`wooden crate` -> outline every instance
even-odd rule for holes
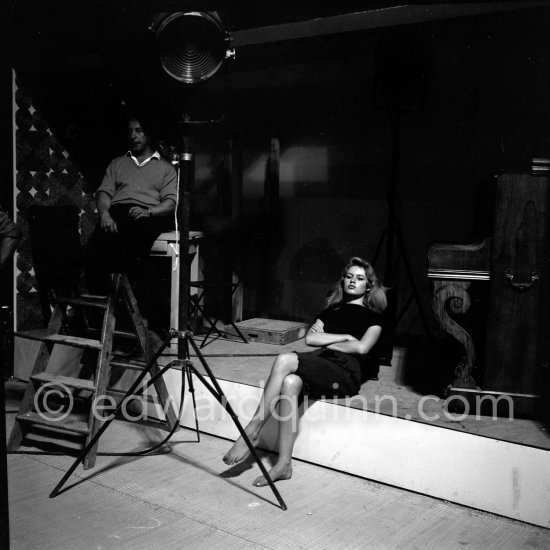
[[[282,345],[292,342],[304,337],[309,327],[308,323],[258,318],[255,318],[236,323],[236,325],[249,342],[255,342]],[[227,325],[224,330],[230,334],[236,335],[236,331],[231,325]]]

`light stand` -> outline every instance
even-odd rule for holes
[[[402,114],[422,111],[426,93],[426,79],[431,61],[428,46],[424,37],[406,29],[391,30],[381,39],[376,52],[376,63],[374,97],[375,106],[387,112],[390,119],[392,134],[392,150],[390,174],[386,197],[388,210],[386,227],[382,232],[373,257],[373,264],[375,264],[385,241],[386,247],[384,274],[384,284],[390,287],[394,284],[394,278],[400,258],[402,258],[406,274],[411,290],[411,295],[405,302],[399,313],[394,299],[390,299],[388,306],[388,317],[391,324],[390,331],[392,338],[395,330],[409,306],[414,300],[420,315],[423,327],[430,345],[432,345],[432,338],[427,319],[414,278],[397,213],[398,198],[397,185],[401,148],[401,132]],[[397,247],[398,255],[394,255]]]
[[[197,439],[200,440],[194,388],[192,375],[194,374],[229,414],[283,510],[287,507],[256,451],[204,357],[194,341],[192,332],[171,330],[160,347],[154,354],[126,393],[109,419],[104,422],[98,431],[77,457],[75,461],[50,494],[50,498],[56,497],[65,483],[94,446],[110,424],[131,397],[142,394],[158,378],[172,368],[180,369],[182,373],[180,416],[165,440],[153,448],[155,449],[165,444],[172,436],[178,428],[182,410],[185,390],[185,380],[188,383],[193,402]],[[178,223],[180,238],[179,242],[180,260],[179,279],[180,289],[188,289],[189,273],[187,258],[189,223],[189,202],[190,190],[194,177],[194,159],[191,149],[191,136],[186,133],[182,139],[182,150],[179,156],[179,202]],[[142,386],[143,381],[172,339],[178,337],[178,357],[163,367]],[[188,291],[179,292],[179,310],[178,321],[180,326],[188,326]],[[207,375],[208,379],[197,370],[190,358],[189,347],[193,349]]]
[[[191,193],[193,188],[195,171],[192,138],[190,130],[192,124],[185,115],[180,122],[181,138],[181,149],[178,155],[178,172],[179,186],[177,215],[179,234],[179,309],[178,318],[179,330],[171,329],[168,335],[121,400],[110,419],[106,420],[96,434],[77,457],[73,464],[50,494],[50,498],[57,496],[64,484],[96,443],[129,398],[137,394],[137,390],[146,376],[173,338],[178,337],[177,359],[162,368],[139,389],[143,392],[159,377],[171,368],[182,369],[182,381],[180,415],[182,410],[186,379],[193,399],[197,438],[199,438],[198,423],[192,375],[194,374],[228,413],[231,417],[282,509],[288,508],[283,500],[213,373],[193,339],[193,335],[188,329],[188,305],[189,274],[188,257],[190,205]],[[163,68],[169,75],[183,83],[190,84],[204,80],[216,72],[224,58],[235,55],[225,51],[228,36],[223,30],[216,14],[193,12],[172,14],[155,22],[153,26],[159,41],[159,54]],[[207,378],[197,370],[190,359],[189,346],[194,351],[207,374]],[[155,449],[167,442],[179,426],[179,418],[168,435]]]
[[[389,300],[389,317],[391,324],[390,328],[392,335],[412,302],[416,303],[426,335],[431,343],[431,333],[410,264],[401,227],[398,220],[396,207],[398,202],[397,189],[397,177],[400,158],[400,147],[401,111],[388,111],[392,122],[392,157],[390,175],[386,197],[388,210],[386,227],[382,232],[373,257],[373,266],[376,263],[385,242],[386,248],[383,284],[392,288],[396,271],[400,256],[402,258],[408,280],[411,287],[411,295],[402,307],[401,311],[397,312],[395,300]],[[396,247],[398,251],[397,257],[394,256]]]
[[[171,330],[159,348],[154,354],[124,396],[110,418],[105,421],[95,435],[79,454],[76,459],[50,494],[50,498],[56,497],[65,483],[97,442],[113,420],[131,397],[141,394],[161,376],[171,368],[180,368],[182,372],[182,385],[180,410],[183,410],[183,400],[186,378],[189,385],[189,392],[192,394],[197,437],[199,438],[198,424],[192,375],[194,374],[230,415],[254,459],[280,505],[281,509],[286,510],[287,506],[270,477],[267,471],[218,382],[196,343],[194,343],[192,332]],[[174,337],[178,337],[178,358],[163,367],[141,387],[142,382],[153,366]],[[189,345],[193,350],[207,374],[207,378],[198,371],[190,359],[188,351]],[[179,418],[166,438],[159,444],[154,447],[155,449],[163,445],[172,437],[179,425]],[[150,448],[147,452],[152,452]]]

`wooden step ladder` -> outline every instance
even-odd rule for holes
[[[145,325],[139,311],[133,291],[125,274],[113,274],[111,278],[110,291],[107,297],[85,295],[67,298],[57,298],[47,328],[19,333],[23,337],[42,341],[7,445],[7,451],[15,451],[22,445],[25,436],[34,430],[50,432],[53,441],[56,434],[70,434],[80,440],[82,447],[88,444],[102,426],[101,408],[91,406],[104,396],[123,397],[124,391],[111,390],[108,386],[112,367],[140,370],[147,366],[153,356]],[[97,354],[95,373],[91,380],[62,376],[46,372],[54,344],[80,348]],[[104,312],[99,340],[62,333],[68,323],[67,306],[83,309],[83,319],[87,309],[99,309]],[[114,336],[136,337],[144,361],[121,359],[113,349]],[[158,377],[153,383],[158,399],[170,428],[174,427],[178,419],[162,377]],[[48,387],[58,392],[62,389],[69,389],[68,404],[58,403],[55,411],[44,409],[38,394]],[[134,332],[116,331],[117,311],[121,301],[124,305]],[[97,442],[90,450],[83,462],[83,469],[92,468],[95,464],[97,449]],[[149,371],[152,377],[161,370],[155,361]],[[79,396],[80,409],[75,406],[75,394]]]

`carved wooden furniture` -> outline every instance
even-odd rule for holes
[[[545,367],[548,363],[548,325],[550,242],[548,223],[549,182],[547,177],[515,173],[504,173],[497,176],[492,237],[473,244],[434,244],[428,252],[428,275],[433,287],[433,311],[442,328],[458,340],[463,348],[464,357],[455,370],[454,387],[473,389],[476,385],[471,376],[476,360],[476,346],[472,338],[453,316],[464,314],[470,307],[469,287],[473,281],[487,281],[489,285],[489,296],[483,376],[483,393],[510,395],[524,402],[540,395],[540,386]],[[531,399],[531,405],[521,407],[532,411],[535,400]]]
[[[464,314],[470,309],[471,301],[469,291],[472,281],[489,281],[490,276],[489,267],[491,243],[491,239],[487,238],[471,244],[450,244],[438,243],[431,246],[428,255],[428,277],[431,281],[433,290],[432,309],[437,320],[442,328],[456,339],[464,349],[464,355],[455,369],[455,379],[452,385],[457,386],[475,387],[472,377],[472,371],[476,363],[476,355],[475,346],[471,335],[455,320],[451,314],[458,316]]]

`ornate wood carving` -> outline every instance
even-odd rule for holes
[[[469,291],[472,281],[489,281],[489,267],[490,239],[486,238],[476,242],[463,244],[449,243],[436,243],[431,246],[428,253],[428,278],[432,281],[433,291],[432,307],[434,314],[442,329],[455,338],[461,345],[463,349],[463,356],[455,368],[455,376],[452,386],[473,388],[477,387],[472,377],[472,371],[476,363],[476,354],[474,342],[471,335],[452,316],[464,315],[470,309],[471,301]]]
[[[457,281],[435,280],[433,284],[433,292],[432,307],[434,314],[442,329],[458,340],[464,350],[464,355],[455,368],[455,380],[452,385],[458,385],[460,380],[467,380],[475,386],[473,379],[469,380],[476,361],[476,355],[474,343],[471,336],[450,314],[463,315],[470,309],[471,301],[468,290],[471,285],[471,281]],[[459,385],[464,386],[464,382]]]

